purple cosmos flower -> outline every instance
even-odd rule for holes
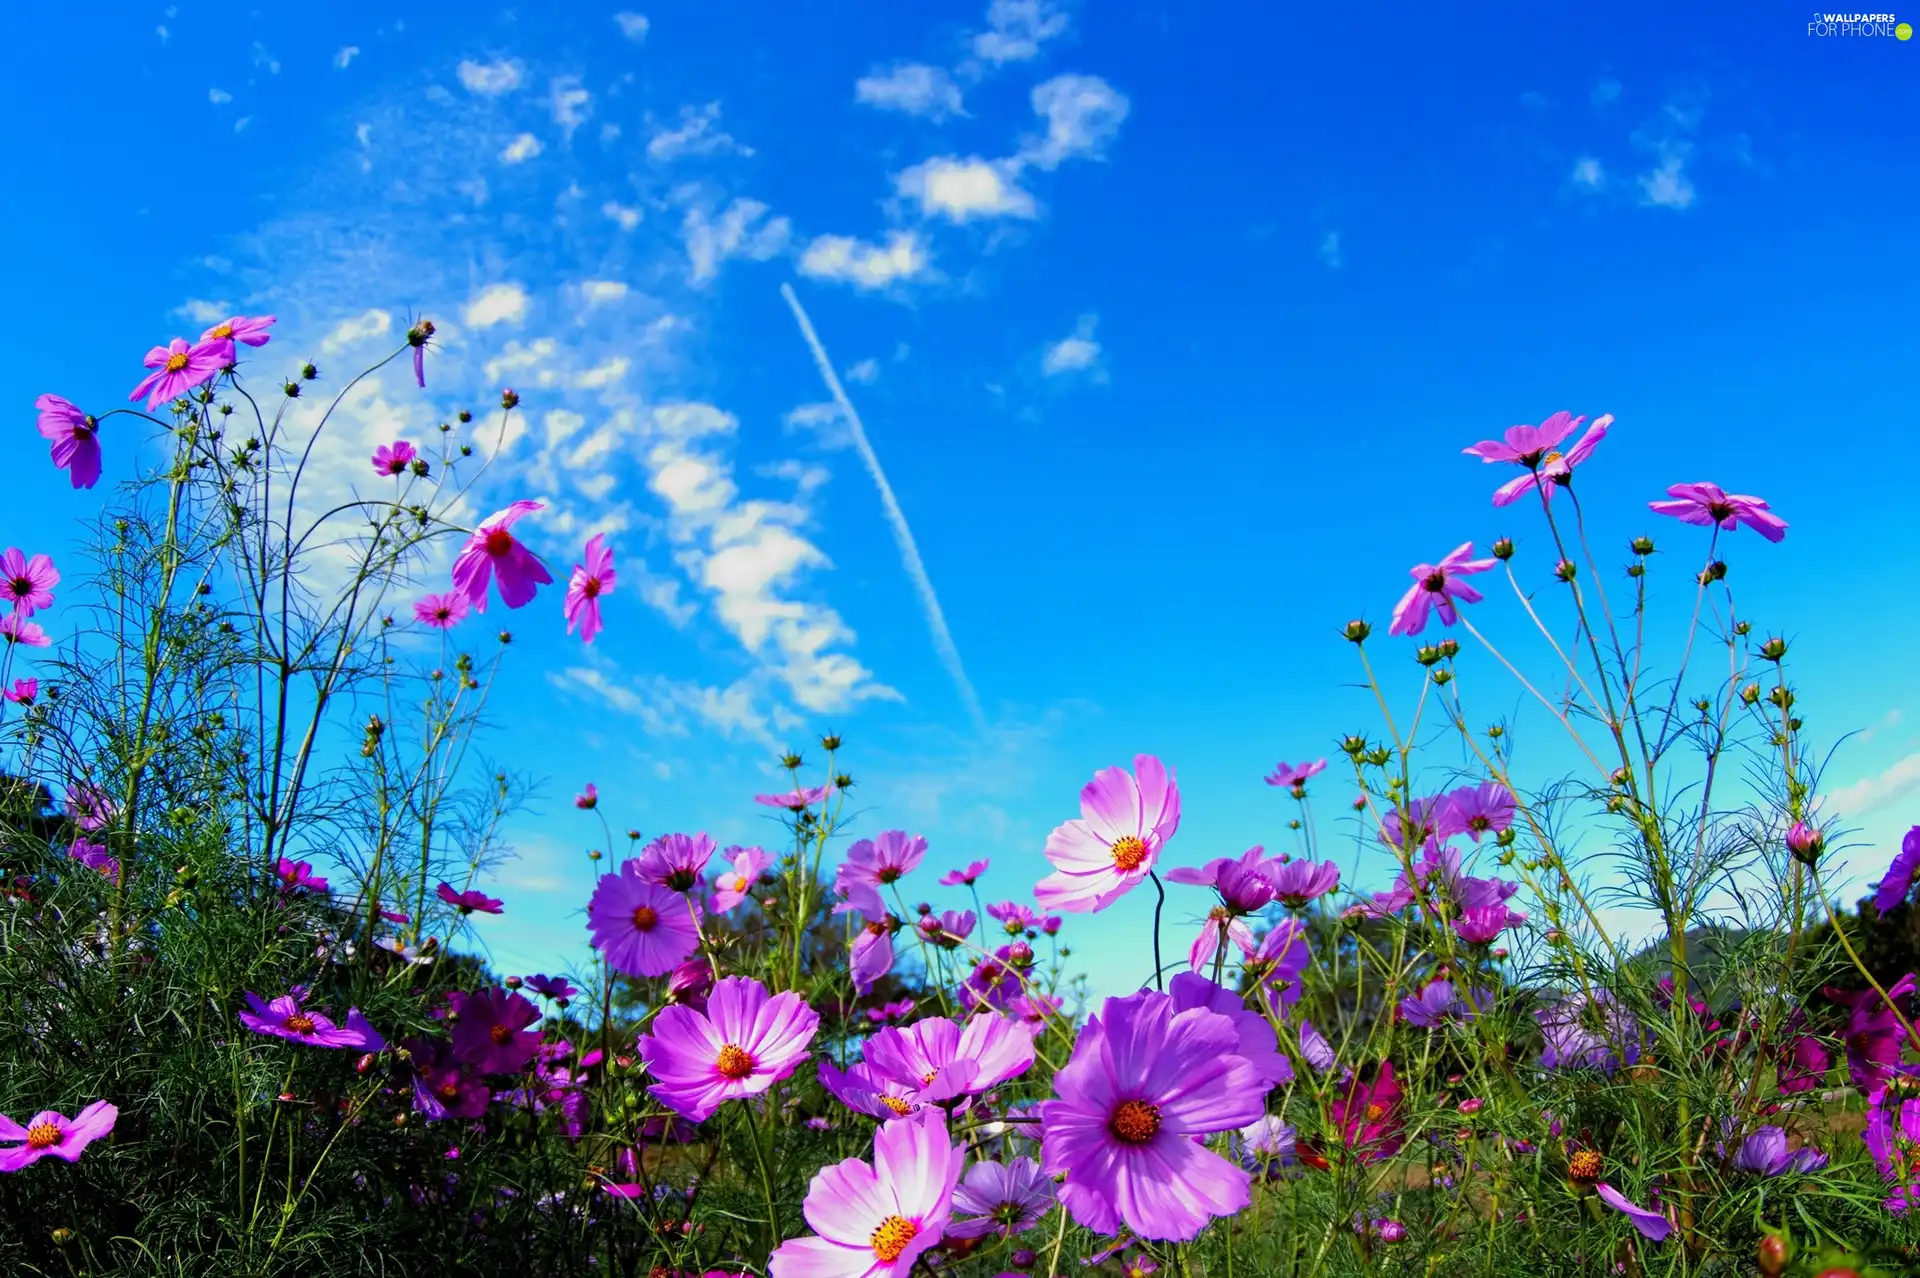
[[[922,1106],[913,1099],[919,1087],[880,1076],[861,1060],[842,1071],[823,1058],[818,1067],[818,1076],[824,1088],[849,1109],[886,1122],[916,1113]]]
[[[1296,1149],[1297,1134],[1295,1128],[1274,1115],[1264,1114],[1251,1124],[1236,1131],[1230,1143],[1231,1154],[1247,1171],[1268,1179],[1277,1178],[1297,1162]]]
[[[922,916],[915,926],[926,941],[948,949],[957,948],[972,932],[976,923],[976,917],[972,911],[948,911]]]
[[[1389,809],[1382,819],[1382,839],[1393,848],[1421,851],[1428,854],[1437,848],[1440,842],[1464,831],[1452,793],[1415,799],[1408,802],[1405,818],[1398,807]]]
[[[993,956],[982,958],[958,991],[962,1006],[970,1011],[980,1007],[990,1007],[1004,1011],[1024,990],[1024,980],[1022,974],[1033,961],[1033,950],[1022,941],[997,948]]]
[[[1424,631],[1430,612],[1437,612],[1443,625],[1452,626],[1459,620],[1456,605],[1482,602],[1481,593],[1459,578],[1493,569],[1496,559],[1472,560],[1473,542],[1458,546],[1437,564],[1420,563],[1410,570],[1415,583],[1396,605],[1389,631],[1391,635],[1416,635]]]
[[[509,608],[519,608],[532,601],[538,586],[553,581],[543,563],[511,533],[511,526],[524,515],[544,508],[544,503],[522,499],[484,519],[458,554],[452,573],[453,585],[477,612],[486,612],[489,581],[497,576],[500,595]]]
[[[1783,1028],[1788,1035],[1775,1052],[1775,1069],[1778,1091],[1785,1096],[1812,1090],[1823,1082],[1833,1065],[1832,1055],[1818,1037],[1803,1032],[1807,1018],[1802,1010],[1796,1008],[1789,1016]]]
[[[411,1067],[415,1108],[431,1120],[452,1118],[474,1119],[483,1116],[493,1095],[483,1080],[457,1058],[450,1043],[415,1037],[403,1041],[402,1046]]]
[[[896,882],[919,865],[926,851],[926,839],[920,836],[910,836],[904,831],[889,829],[872,840],[859,840],[848,849],[847,859],[836,872],[834,890],[845,897],[851,885],[860,884],[876,888]]]
[[[538,995],[552,1000],[562,1009],[580,992],[565,977],[540,974],[525,978],[525,986]]]
[[[1609,1184],[1600,1181],[1595,1187],[1596,1193],[1604,1203],[1625,1215],[1634,1228],[1644,1237],[1653,1242],[1663,1241],[1671,1232],[1671,1225],[1663,1215],[1634,1204]]]
[[[1004,1010],[1009,1019],[1020,1025],[1032,1036],[1036,1037],[1045,1032],[1049,1022],[1056,1017],[1064,1002],[1062,998],[1037,991],[1024,993],[1010,1000]]]
[[[1176,1014],[1199,1006],[1224,1017],[1234,1024],[1238,1037],[1237,1052],[1251,1067],[1255,1081],[1266,1088],[1291,1081],[1294,1075],[1291,1063],[1280,1053],[1274,1029],[1263,1017],[1247,1007],[1241,995],[1195,973],[1184,973],[1173,978],[1167,989]]]
[[[104,790],[88,781],[70,785],[66,796],[65,807],[69,816],[80,829],[90,832],[100,830],[111,824],[118,810]]]
[[[1400,1112],[1403,1092],[1397,1081],[1390,1061],[1383,1061],[1369,1081],[1356,1075],[1347,1080],[1345,1093],[1330,1103],[1327,1114],[1339,1131],[1343,1148],[1353,1152],[1361,1164],[1371,1164],[1390,1157],[1399,1151],[1405,1140],[1404,1120]]]
[[[1299,1023],[1299,1043],[1301,1055],[1312,1069],[1323,1074],[1332,1068],[1336,1061],[1335,1052],[1327,1038],[1304,1017]]]
[[[1920,869],[1920,825],[1914,825],[1903,839],[1900,852],[1895,856],[1878,887],[1874,899],[1876,913],[1885,914],[1906,900],[1910,892],[1916,871]]]
[[[669,975],[663,999],[665,1003],[687,1006],[697,1011],[704,1011],[716,979],[712,963],[703,956],[696,954],[677,965]]]
[[[36,401],[38,432],[51,443],[51,458],[57,468],[69,471],[71,486],[76,489],[93,487],[101,473],[102,456],[97,437],[98,424],[96,419],[62,397],[44,393]]]
[[[0,602],[9,603],[15,612],[28,616],[53,604],[52,588],[61,578],[50,557],[44,553],[33,555],[30,559],[16,546],[0,554]]]
[[[436,629],[447,630],[460,621],[469,613],[469,605],[465,596],[456,591],[441,594],[429,595],[413,604],[413,610],[416,620]]]
[[[0,692],[6,701],[22,705],[24,707],[31,707],[37,699],[39,687],[37,677],[23,677],[15,681],[12,687]]]
[[[1484,833],[1497,834],[1510,828],[1513,823],[1516,806],[1512,793],[1498,782],[1488,781],[1475,786],[1464,787],[1450,793],[1447,797],[1453,820],[1461,832],[1477,843]]]
[[[408,344],[412,347],[412,363],[418,387],[424,388],[424,352],[437,330],[431,320],[422,319],[409,328],[407,335]]]
[[[322,894],[328,890],[327,879],[312,874],[313,865],[304,861],[295,862],[283,857],[277,861],[275,872],[284,893],[302,890]]]
[[[758,847],[743,848],[731,847],[725,851],[731,862],[732,870],[719,874],[714,881],[714,891],[709,904],[713,913],[727,913],[747,899],[759,877],[772,863],[772,856]]]
[[[601,876],[588,905],[588,923],[594,945],[602,949],[611,967],[629,976],[654,977],[666,974],[698,948],[701,936],[697,908],[689,899],[661,885],[644,881],[638,874],[638,861],[628,859],[618,872]]]
[[[903,998],[877,1007],[866,1009],[866,1016],[875,1026],[898,1022],[904,1022],[913,1012],[915,1004],[912,998]]]
[[[160,403],[174,399],[214,377],[227,365],[232,349],[231,342],[206,342],[190,345],[182,338],[175,338],[166,346],[152,348],[144,359],[145,366],[154,371],[139,382],[129,396],[129,401],[136,401],[147,395],[146,411],[151,412]]]
[[[1317,863],[1312,861],[1275,861],[1267,862],[1266,875],[1273,888],[1274,899],[1290,909],[1302,909],[1312,901],[1333,892],[1338,887],[1340,871],[1334,862]]]
[[[457,908],[463,916],[477,911],[495,915],[503,913],[503,901],[492,898],[477,890],[457,891],[448,883],[440,882],[435,891],[440,900]]]
[[[822,1169],[812,1180],[802,1211],[816,1235],[784,1241],[769,1260],[769,1278],[906,1278],[922,1254],[944,1237],[950,1218],[953,1194],[964,1156],[950,1143],[943,1117],[935,1110],[908,1121],[884,1125],[875,1136],[873,1165],[853,1158]]]
[[[930,1017],[904,1028],[884,1027],[863,1045],[863,1055],[870,1070],[878,1078],[898,1082],[910,1088],[909,1099],[927,1103],[948,1101],[960,1096],[984,1093],[1025,1072],[1034,1062],[1033,1038],[1009,1020],[989,1012],[973,1016],[964,1026],[946,1018]]]
[[[1043,852],[1056,871],[1036,885],[1035,896],[1042,908],[1077,913],[1102,911],[1150,875],[1163,845],[1177,831],[1180,815],[1179,793],[1174,775],[1156,756],[1136,755],[1134,775],[1116,766],[1100,770],[1080,793],[1082,818],[1066,822],[1050,833]]]
[[[593,810],[597,807],[598,797],[597,787],[591,782],[587,782],[582,793],[576,796],[574,803],[577,809],[585,811]]]
[[[814,804],[820,803],[833,792],[833,787],[829,785],[802,789],[779,794],[756,794],[753,799],[757,804],[796,812],[803,811]]]
[[[50,647],[51,639],[40,625],[27,619],[21,613],[9,613],[0,619],[0,638],[11,644],[23,644],[30,647]]]
[[[45,1157],[57,1157],[70,1163],[76,1162],[87,1145],[105,1136],[113,1129],[118,1113],[117,1106],[102,1100],[89,1104],[71,1119],[51,1109],[37,1113],[23,1126],[4,1114],[0,1117],[0,1168],[0,1172],[17,1172]]]
[[[1915,1157],[1915,1150],[1920,1147],[1920,1099],[1908,1099],[1899,1102],[1897,1106],[1874,1106],[1870,1111],[1862,1137],[1883,1178],[1895,1184],[1896,1191],[1884,1204],[1889,1211],[1904,1214],[1920,1199],[1920,1158]]]
[[[119,861],[108,853],[106,847],[81,837],[76,839],[68,848],[68,857],[97,872],[108,879],[117,881],[119,873]]]
[[[1900,1062],[1904,1032],[1895,1003],[1884,1001],[1876,990],[1845,991],[1829,987],[1823,991],[1828,999],[1849,1009],[1849,1018],[1841,1034],[1851,1078],[1857,1087],[1868,1089],[1884,1081]],[[1887,999],[1897,1001],[1913,993],[1916,987],[1915,974],[1908,973],[1886,990]]]
[[[1311,958],[1303,925],[1291,916],[1275,924],[1261,938],[1253,953],[1246,958],[1243,967],[1265,992],[1270,1006],[1278,1015],[1298,1001],[1301,993],[1301,976]]]
[[[951,870],[938,879],[938,883],[943,886],[971,886],[988,870],[990,863],[987,858],[969,863],[964,869]]]
[[[1275,771],[1264,778],[1268,785],[1291,789],[1297,797],[1304,797],[1305,782],[1326,769],[1327,760],[1323,758],[1314,761],[1293,765],[1281,762],[1276,765]]]
[[[1786,1131],[1779,1126],[1765,1125],[1750,1133],[1741,1144],[1732,1161],[1734,1168],[1769,1177],[1790,1173],[1810,1173],[1826,1167],[1829,1157],[1811,1145],[1789,1151]]]
[[[1468,909],[1450,919],[1450,924],[1463,941],[1471,945],[1489,945],[1507,928],[1525,920],[1523,915],[1517,915],[1502,904],[1491,904]]]
[[[1677,483],[1666,490],[1671,500],[1649,503],[1652,510],[1697,526],[1712,526],[1731,531],[1743,523],[1771,542],[1777,543],[1783,540],[1789,525],[1771,512],[1767,502],[1756,497],[1727,493],[1713,483]]]
[[[571,634],[577,622],[580,627],[582,643],[591,643],[603,628],[600,610],[600,599],[613,591],[616,577],[612,552],[605,547],[603,535],[597,534],[585,544],[583,552],[585,563],[574,566],[562,608]]]
[[[451,1034],[453,1050],[461,1061],[480,1074],[512,1074],[520,1072],[533,1060],[540,1038],[538,1030],[527,1027],[536,1025],[541,1017],[533,1003],[518,994],[496,987],[477,993],[455,992],[451,997],[456,1020]]]
[[[1622,1066],[1636,1064],[1641,1054],[1641,1031],[1636,1018],[1603,989],[1590,993],[1576,992],[1551,1008],[1543,1008],[1534,1013],[1546,1039],[1540,1062],[1546,1069],[1594,1069],[1610,1074]]]
[[[1462,998],[1449,980],[1434,980],[1425,985],[1418,993],[1407,997],[1398,1004],[1398,1012],[1403,1022],[1417,1027],[1428,1028],[1471,1020],[1489,999],[1486,991],[1469,991],[1469,997]]]
[[[716,983],[704,1013],[679,1005],[666,1007],[656,1016],[650,1033],[638,1040],[640,1053],[655,1081],[649,1093],[691,1122],[705,1121],[726,1100],[761,1094],[793,1073],[805,1056],[819,1024],[819,1015],[795,992],[772,995],[757,980],[729,976]]]
[[[863,920],[863,927],[853,938],[849,954],[849,969],[857,996],[863,997],[870,992],[879,979],[891,970],[895,958],[892,938],[896,922],[881,902],[878,892],[864,885],[854,885],[852,899],[834,908],[834,914],[858,913]]]
[[[328,1048],[350,1048],[366,1052],[376,1052],[384,1049],[385,1041],[368,1023],[357,1008],[349,1008],[344,1025],[337,1025],[328,1017],[316,1011],[303,1008],[304,991],[297,987],[267,1003],[253,992],[244,992],[249,1008],[238,1013],[240,1022],[255,1033]]]
[[[1253,914],[1273,901],[1275,895],[1271,879],[1271,866],[1278,863],[1267,861],[1263,846],[1255,845],[1237,858],[1216,858],[1199,867],[1176,867],[1167,874],[1169,882],[1214,888],[1230,911],[1235,914]]]
[[[1487,463],[1512,463],[1531,470],[1540,467],[1552,451],[1577,429],[1584,418],[1575,419],[1570,413],[1562,411],[1554,414],[1537,426],[1524,424],[1512,426],[1505,432],[1503,440],[1487,440],[1464,449],[1463,454],[1477,456]]]
[[[1001,922],[1005,931],[1010,935],[1018,935],[1030,929],[1037,929],[1040,922],[1040,914],[1030,907],[1013,900],[986,905],[987,915]]]
[[[1613,420],[1611,413],[1598,418],[1577,443],[1563,455],[1557,448],[1584,420],[1563,412],[1555,414],[1539,427],[1513,427],[1508,432],[1508,442],[1486,441],[1463,450],[1490,463],[1510,461],[1527,469],[1527,473],[1502,485],[1492,496],[1495,507],[1509,506],[1527,492],[1538,489],[1544,501],[1550,501],[1554,488],[1572,484],[1572,470],[1586,460],[1604,438]],[[1516,432],[1533,431],[1531,436],[1523,437],[1519,449],[1512,442]],[[1538,446],[1550,438],[1544,449]]]
[[[1009,1239],[1037,1226],[1054,1205],[1053,1181],[1043,1174],[1038,1163],[1028,1157],[1016,1157],[1005,1163],[986,1161],[973,1163],[953,1193],[953,1208],[957,1216],[947,1231],[950,1237],[975,1238],[993,1234]]]
[[[200,342],[204,344],[221,344],[221,367],[232,364],[236,357],[235,342],[257,348],[264,345],[271,339],[267,329],[275,323],[277,317],[269,315],[256,317],[234,316],[209,328],[203,333]]]
[[[398,440],[390,445],[381,445],[375,450],[370,459],[374,472],[380,476],[399,476],[405,473],[409,466],[419,455],[414,445],[405,440]]]
[[[680,893],[692,893],[702,885],[705,870],[716,850],[715,841],[707,834],[690,835],[675,833],[656,838],[644,848],[638,862],[637,874],[642,881],[658,884]]]
[[[1108,999],[1080,1032],[1070,1061],[1054,1075],[1055,1098],[1042,1103],[1042,1166],[1050,1175],[1066,1174],[1060,1198],[1076,1221],[1095,1232],[1114,1236],[1123,1225],[1141,1239],[1183,1241],[1193,1238],[1214,1218],[1243,1210],[1250,1201],[1250,1176],[1194,1139],[1246,1126],[1265,1112],[1264,1092],[1249,1061],[1239,1055],[1240,1033],[1233,1020],[1200,1006],[1177,1012],[1171,996],[1145,991],[1123,999]]]

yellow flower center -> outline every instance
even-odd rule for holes
[[[496,1024],[490,1028],[490,1036],[493,1043],[500,1046],[504,1046],[512,1040],[514,1032],[511,1028],[503,1024]]]
[[[210,338],[215,339],[230,339],[233,335],[233,327],[230,322],[218,325],[211,331]]]
[[[659,917],[657,911],[650,906],[642,905],[634,910],[632,920],[634,927],[640,932],[649,932],[657,923]]]
[[[58,1144],[62,1138],[61,1128],[50,1122],[42,1122],[29,1128],[27,1134],[27,1148],[36,1150],[49,1148]]]
[[[1146,858],[1147,848],[1144,842],[1136,836],[1128,835],[1116,840],[1111,847],[1111,855],[1115,867],[1125,874],[1136,870]]]
[[[181,371],[187,367],[189,360],[188,354],[184,352],[175,352],[168,357],[164,367],[164,372],[173,373]]]
[[[892,1264],[902,1254],[920,1232],[918,1224],[900,1216],[887,1216],[873,1232],[870,1239],[872,1249],[880,1262]]]
[[[1113,1112],[1109,1125],[1111,1133],[1124,1144],[1143,1145],[1154,1139],[1161,1127],[1162,1117],[1158,1106],[1140,1099],[1123,1101]]]
[[[1387,1113],[1387,1108],[1376,1102],[1370,1102],[1365,1111],[1367,1122],[1376,1123],[1383,1119]]]
[[[724,1078],[736,1081],[746,1078],[754,1070],[755,1062],[751,1054],[738,1045],[729,1043],[723,1045],[716,1057],[715,1066],[718,1073]]]
[[[937,1076],[937,1071],[928,1071],[922,1077],[922,1082],[923,1086],[931,1085],[934,1080]]]
[[[1602,1156],[1595,1150],[1580,1150],[1572,1155],[1569,1161],[1569,1177],[1575,1181],[1590,1182],[1597,1181],[1600,1177],[1603,1164]]]
[[[302,1013],[297,1013],[286,1018],[284,1023],[285,1027],[303,1035],[311,1034],[316,1032],[317,1026],[312,1018]]]
[[[897,1116],[905,1116],[911,1113],[912,1109],[911,1105],[904,1099],[892,1096],[883,1096],[879,1098],[882,1104]]]

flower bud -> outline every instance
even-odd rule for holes
[[[1366,752],[1366,741],[1362,736],[1350,735],[1342,739],[1340,747],[1342,751],[1350,756],[1360,756]]]
[[[1770,1233],[1759,1242],[1756,1259],[1762,1278],[1779,1278],[1785,1272],[1789,1258],[1789,1250],[1785,1239],[1781,1234]]]
[[[1496,540],[1491,547],[1493,556],[1502,561],[1510,560],[1514,553],[1515,547],[1511,539],[1503,537]]]
[[[362,1055],[356,1060],[355,1069],[357,1074],[364,1075],[372,1068],[376,1058],[374,1053],[369,1052]]]
[[[301,393],[301,388],[298,382],[288,381],[283,386],[283,392],[287,398],[297,398]]]
[[[1351,642],[1358,644],[1364,642],[1369,636],[1372,628],[1364,620],[1354,620],[1347,623],[1344,629],[1344,637]]]
[[[311,362],[305,362],[301,369],[301,377],[306,380],[314,380],[318,375],[317,367]]]
[[[1733,632],[1736,636],[1744,637],[1751,632],[1751,623],[1745,620],[1741,620],[1734,625]]]
[[[1756,705],[1760,698],[1760,690],[1757,683],[1750,683],[1741,688],[1739,695],[1742,702],[1749,706]]]
[[[1576,567],[1571,560],[1561,560],[1555,567],[1555,576],[1563,582],[1572,582],[1576,575]]]
[[[501,395],[501,405],[504,410],[511,410],[517,407],[520,401],[520,397],[514,389],[509,387],[502,390]]]
[[[461,409],[456,416],[456,420],[462,424],[466,424],[472,422],[472,414],[469,410]]]
[[[1457,640],[1450,638],[1442,640],[1437,646],[1442,657],[1450,660],[1456,657],[1459,650],[1459,644]]]
[[[1824,848],[1824,836],[1820,830],[1809,826],[1803,821],[1796,821],[1788,830],[1785,841],[1790,853],[1801,863],[1810,867],[1816,864]]]
[[[1425,667],[1430,667],[1440,660],[1440,654],[1437,647],[1429,645],[1423,645],[1416,650],[1415,657],[1417,662]]]
[[[436,331],[435,326],[431,320],[422,319],[408,330],[407,339],[409,346],[420,347],[424,346]]]
[[[841,738],[833,733],[821,737],[821,744],[824,749],[830,752],[837,751],[841,745]]]
[[[416,477],[424,478],[428,476],[430,469],[428,461],[422,457],[417,457],[410,462],[409,468]]]
[[[1638,536],[1630,544],[1630,548],[1635,555],[1644,556],[1654,553],[1655,546],[1651,538],[1644,536]]]
[[[1767,640],[1760,648],[1760,653],[1763,658],[1776,663],[1780,662],[1787,653],[1787,645],[1782,639],[1775,637]]]

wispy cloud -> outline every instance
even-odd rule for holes
[[[489,286],[476,295],[465,307],[463,317],[467,325],[476,330],[489,328],[502,324],[518,325],[525,319],[529,300],[525,289],[517,283],[505,282]]]
[[[500,162],[510,165],[517,165],[538,156],[543,152],[543,145],[534,134],[523,132],[517,136],[502,149],[499,155]]]
[[[1333,269],[1341,269],[1344,264],[1341,232],[1333,229],[1322,234],[1319,245],[1319,255],[1323,263]]]
[[[971,43],[973,55],[994,65],[1031,60],[1038,55],[1043,44],[1063,34],[1069,26],[1069,16],[1057,5],[1047,0],[993,0],[987,15],[989,29],[976,34]]]
[[[714,218],[697,206],[688,209],[683,220],[682,233],[690,265],[690,282],[701,286],[717,276],[720,265],[729,258],[765,260],[783,252],[789,241],[792,227],[785,217],[769,217],[769,207],[758,201],[743,198],[734,200]]]
[[[678,127],[659,127],[649,140],[647,151],[650,158],[659,162],[668,162],[685,157],[730,153],[753,156],[753,149],[743,145],[719,127],[720,105],[717,101],[702,105],[681,107]]]
[[[857,384],[868,385],[877,382],[880,376],[880,365],[876,359],[868,358],[855,363],[846,370],[846,380]]]
[[[1102,159],[1106,145],[1117,135],[1130,110],[1130,101],[1099,76],[1071,74],[1056,77],[1037,86],[1031,93],[1032,109],[1046,121],[1046,133],[1022,149],[1019,159],[1049,171],[1070,158]]]
[[[1821,806],[1824,811],[1830,811],[1848,819],[1864,817],[1881,810],[1920,789],[1920,751],[1898,759],[1878,773],[1863,778],[1849,785],[1828,791]]]
[[[956,223],[982,217],[1037,217],[1035,198],[1017,184],[1017,166],[1008,161],[991,162],[978,158],[935,157],[895,175],[896,186],[901,194],[917,202],[924,216],[942,216]]]
[[[1597,158],[1590,156],[1584,156],[1576,160],[1570,175],[1570,180],[1576,187],[1595,192],[1603,188],[1606,180],[1603,166]]]
[[[645,15],[631,11],[620,11],[613,14],[613,20],[619,29],[623,37],[636,43],[644,42],[650,30],[650,21]]]
[[[810,277],[847,283],[864,290],[881,289],[900,281],[914,278],[927,269],[929,261],[923,240],[911,231],[899,231],[891,234],[885,245],[879,245],[844,236],[826,235],[815,237],[803,252],[799,264],[801,273]]]
[[[458,64],[457,75],[462,85],[470,92],[481,96],[494,97],[516,90],[523,82],[524,70],[522,64],[515,60],[503,59],[486,63],[466,59]]]
[[[208,90],[209,102],[214,105],[223,105],[233,101],[233,94],[215,87]]]
[[[1636,148],[1653,153],[1653,167],[1639,174],[1636,179],[1642,193],[1641,205],[1684,211],[1694,203],[1696,189],[1685,167],[1694,150],[1692,138],[1704,115],[1704,93],[1678,95],[1666,103],[1658,114],[1635,132],[1632,140]]]
[[[361,51],[358,46],[344,46],[337,51],[333,58],[333,64],[335,68],[344,70],[349,67],[353,60]]]
[[[1047,346],[1042,356],[1041,367],[1043,374],[1052,377],[1075,373],[1089,373],[1097,379],[1103,378],[1104,372],[1100,365],[1102,350],[1101,344],[1093,338],[1099,321],[1097,315],[1087,314],[1079,317],[1073,334]]]
[[[898,111],[936,121],[964,113],[961,89],[950,74],[943,68],[921,63],[898,63],[884,69],[878,68],[855,82],[856,101],[882,109]]]

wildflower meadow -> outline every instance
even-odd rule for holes
[[[1433,444],[1426,481],[1489,488],[1486,524],[1445,535],[1408,523],[1406,581],[1362,581],[1323,625],[1374,709],[1340,741],[1301,740],[1265,780],[1275,806],[1269,842],[1167,860],[1183,835],[1179,760],[1119,745],[1068,795],[1043,846],[990,857],[935,843],[854,802],[861,743],[827,734],[782,758],[783,790],[737,796],[785,830],[765,846],[721,847],[701,830],[625,831],[616,777],[583,778],[565,810],[584,942],[576,971],[497,971],[469,942],[471,920],[517,909],[489,872],[525,782],[490,762],[489,692],[521,677],[512,630],[551,625],[588,644],[621,623],[618,539],[560,540],[530,498],[469,522],[461,513],[522,404],[518,393],[386,442],[351,477],[352,500],[313,511],[314,441],[353,382],[277,361],[273,316],[238,316],[151,350],[127,404],[88,407],[45,393],[13,482],[69,485],[94,501],[80,550],[48,528],[5,530],[0,813],[0,1271],[8,1275],[768,1275],[772,1278],[1319,1275],[1889,1275],[1920,1272],[1920,1050],[1915,977],[1873,957],[1881,919],[1905,919],[1920,841],[1867,850],[1878,893],[1853,914],[1828,882],[1842,830],[1820,804],[1819,761],[1780,626],[1737,602],[1796,512],[1686,476],[1655,477],[1632,509],[1585,509],[1583,476],[1635,464],[1631,423],[1566,414]],[[1093,997],[1072,948],[1132,894],[1153,900],[1150,982]],[[434,371],[436,326],[418,319],[386,359],[424,387]],[[1517,695],[1552,734],[1518,738],[1505,716]],[[292,406],[319,404],[317,428],[294,430]]]

